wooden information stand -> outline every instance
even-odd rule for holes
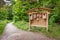
[[[30,28],[34,26],[39,27],[45,27],[47,32],[48,30],[48,14],[50,14],[51,9],[45,8],[32,8],[34,9],[30,9],[28,12],[29,18],[29,26],[30,24],[29,29],[32,29]]]

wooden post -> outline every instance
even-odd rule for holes
[[[48,31],[48,18],[49,18],[48,14],[51,14],[47,11],[46,10],[47,16],[47,24],[46,31]]]
[[[47,14],[47,18],[46,27],[46,31],[48,31],[48,12]]]
[[[29,29],[28,29],[30,32],[30,26],[31,28],[30,23],[30,14],[29,16]]]
[[[30,13],[29,15],[29,27],[28,31],[32,30],[31,29],[31,24],[30,17]]]

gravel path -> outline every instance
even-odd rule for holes
[[[5,29],[1,38],[1,40],[55,40],[50,38],[49,38],[45,36],[45,35],[41,33],[37,33],[25,31],[20,30],[14,26],[12,22],[7,24]]]

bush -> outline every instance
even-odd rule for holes
[[[0,10],[0,20],[4,20],[7,19],[7,15],[8,15],[7,11],[5,7],[1,7]]]
[[[2,32],[3,32],[5,27],[7,23],[7,20],[0,20],[0,34],[2,34]]]
[[[17,28],[24,30],[26,30],[30,27],[29,26],[28,22],[24,21],[18,21],[15,23],[13,24],[17,26]]]

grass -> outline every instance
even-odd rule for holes
[[[60,25],[54,24],[54,26],[49,25],[49,29],[48,32],[45,32],[46,35],[51,38],[57,38],[55,39],[60,40]]]
[[[47,33],[45,28],[34,27],[34,29],[33,27],[31,31],[36,32],[41,32],[47,36],[47,37],[54,38],[57,40],[60,40],[60,25],[55,24],[52,26],[53,25],[49,25],[49,29]]]
[[[28,22],[22,21],[16,21],[18,22],[14,23],[17,27],[18,28],[24,30],[28,30],[28,26],[29,26]]]
[[[45,34],[47,36],[51,38],[57,38],[55,39],[60,40],[60,25],[54,24],[54,26],[49,25],[49,29],[47,33],[45,30],[45,28],[36,27],[32,27],[32,30],[30,31],[37,32],[41,32]],[[24,21],[18,21],[15,23],[13,24],[15,25],[20,29],[24,30],[28,30],[29,26],[29,23]]]
[[[7,23],[7,20],[0,20],[0,36],[2,34]]]

